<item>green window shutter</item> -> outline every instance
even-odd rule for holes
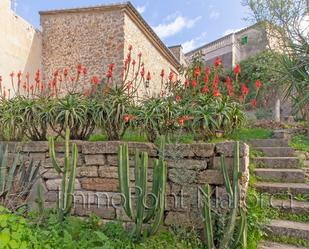
[[[244,45],[248,43],[248,37],[246,36],[244,37],[242,37],[241,40],[241,44]]]

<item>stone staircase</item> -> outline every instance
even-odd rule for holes
[[[284,133],[280,133],[283,135],[279,138],[250,140],[249,143],[255,151],[258,151],[258,156],[253,158],[253,162],[255,165],[255,173],[257,180],[255,187],[258,192],[272,195],[274,197],[269,199],[271,207],[280,210],[280,212],[290,214],[309,215],[309,202],[303,201],[298,201],[291,199],[282,198],[285,194],[289,193],[294,196],[299,195],[309,195],[309,185],[307,182],[306,170],[301,168],[300,160],[295,155],[293,149],[289,147],[287,138],[286,138]],[[283,220],[273,220],[266,226],[266,233],[274,237],[287,236],[285,237],[300,239],[309,241],[309,223],[292,221],[281,219]],[[265,241],[260,245],[260,249],[289,249],[304,248],[272,242],[270,241]]]

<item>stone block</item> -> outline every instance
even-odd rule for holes
[[[61,186],[62,179],[50,179],[45,182],[47,190],[52,191],[56,191],[60,190]],[[75,190],[77,190],[81,189],[81,187],[80,183],[78,179],[76,179],[75,182]]]
[[[46,141],[30,141],[32,142],[28,142],[23,145],[22,150],[24,152],[31,152],[35,153],[42,152],[48,152],[48,142]]]
[[[98,177],[98,167],[96,166],[81,166],[83,167],[78,167],[77,170],[77,177]]]
[[[224,181],[222,172],[218,170],[207,169],[207,170],[202,171],[198,173],[197,182],[198,184],[202,184],[203,185],[207,183],[210,184],[216,185],[220,185],[224,184]]]
[[[205,143],[199,143],[197,144],[170,144],[166,145],[166,155],[167,157],[176,158],[186,158],[199,157],[203,158],[212,157],[214,153],[215,144]]]
[[[190,170],[204,170],[208,168],[208,164],[209,164],[208,160],[200,160],[188,159],[184,159],[172,160],[167,158],[166,160],[167,162],[168,168],[178,168]]]
[[[101,166],[102,165],[106,165],[106,160],[104,156],[105,155],[85,155],[85,161],[86,165],[97,165]]]
[[[118,192],[119,183],[117,179],[111,179],[93,178],[81,178],[80,181],[82,189],[86,190],[90,190],[106,192]]]
[[[196,182],[197,172],[196,170],[189,170],[181,168],[172,168],[174,169],[169,169],[168,174],[168,180],[174,183],[186,185]]]
[[[217,156],[223,155],[227,157],[232,157],[234,156],[234,152],[235,142],[231,141],[232,142],[225,142],[217,143],[215,146],[215,151]],[[244,143],[240,143],[240,157],[244,157],[249,156],[249,147],[248,145]]]
[[[94,214],[100,217],[101,218],[112,220],[116,218],[116,211],[114,208],[110,207],[99,207],[96,205],[85,205],[75,204],[73,213],[76,215],[81,216],[89,216],[92,214]]]

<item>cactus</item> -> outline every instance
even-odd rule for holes
[[[30,194],[31,189],[37,178],[39,170],[40,164],[41,163],[35,164],[32,159],[27,167],[26,162],[22,162],[20,166],[19,164],[21,157],[19,152],[17,152],[12,164],[13,165],[8,166],[8,146],[4,146],[3,144],[0,144],[0,204],[8,208],[13,211],[16,211],[22,207],[27,206],[27,201]]]
[[[49,138],[49,152],[50,156],[53,166],[58,173],[62,175],[62,179],[60,192],[60,196],[58,200],[58,206],[57,204],[59,220],[63,221],[64,217],[71,213],[70,212],[72,207],[74,187],[75,183],[78,152],[76,144],[72,144],[72,154],[70,157],[70,131],[67,126],[65,136],[65,153],[64,164],[62,168],[57,161],[55,153],[55,147],[54,138],[52,137]]]
[[[161,223],[164,211],[165,203],[165,192],[167,175],[166,162],[163,160],[164,156],[163,154],[154,162],[152,188],[150,195],[152,197],[152,201],[149,207],[145,207],[147,192],[147,180],[148,158],[148,153],[136,151],[135,156],[135,188],[137,196],[136,199],[136,210],[134,213],[132,207],[131,193],[129,185],[129,159],[128,144],[124,145],[120,145],[118,153],[119,175],[120,190],[124,198],[123,208],[128,217],[135,223],[135,228],[134,233],[137,240],[141,239],[142,235],[146,236],[150,236],[156,233]],[[148,231],[143,231],[143,225],[151,222]],[[162,150],[164,146],[164,140],[161,145]]]
[[[246,248],[246,234],[247,224],[246,211],[240,207],[240,195],[239,178],[240,174],[239,165],[239,142],[236,142],[234,154],[232,183],[231,183],[228,175],[228,171],[224,156],[221,156],[221,167],[223,175],[225,188],[229,196],[232,200],[232,207],[228,210],[226,220],[225,228],[222,234],[222,238],[217,240],[219,244],[216,248],[222,249],[236,249],[242,243],[242,248]],[[207,249],[216,249],[213,235],[213,224],[214,224],[211,211],[211,188],[208,184],[204,187],[204,191],[203,206],[202,213],[204,221],[204,228],[207,241]],[[239,230],[235,231],[237,226]]]

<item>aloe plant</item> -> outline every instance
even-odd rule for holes
[[[247,222],[246,213],[245,209],[240,207],[240,187],[239,178],[240,174],[239,165],[239,142],[236,142],[234,154],[232,184],[229,178],[225,157],[221,155],[221,167],[224,179],[224,184],[227,192],[232,201],[232,202],[224,220],[225,220],[225,228],[222,234],[222,238],[215,240],[218,241],[218,245],[215,245],[214,234],[214,220],[216,220],[212,217],[211,200],[211,188],[209,184],[204,187],[204,191],[203,206],[202,213],[204,221],[204,228],[207,241],[207,248],[210,249],[218,248],[221,249],[235,249],[241,244],[244,249],[246,248],[246,232]]]
[[[60,196],[57,204],[59,220],[63,221],[64,217],[71,213],[70,212],[72,207],[74,187],[75,186],[76,172],[78,153],[77,145],[72,143],[72,155],[70,155],[70,131],[67,126],[65,136],[65,152],[64,165],[60,166],[60,165],[57,161],[55,151],[55,144],[53,136],[49,138],[49,151],[50,157],[52,161],[53,166],[58,173],[62,175],[62,181],[60,191]]]
[[[0,144],[0,205],[4,206],[13,211],[16,211],[22,207],[27,206],[27,201],[31,191],[33,185],[37,179],[40,163],[35,164],[32,159],[28,165],[27,165],[26,161],[23,161],[19,153],[20,152],[16,153],[13,163],[9,166],[8,156],[9,158],[8,149],[8,145],[4,146],[3,144]],[[22,161],[21,165],[18,164]]]
[[[134,233],[137,240],[139,240],[143,236],[150,236],[156,233],[161,223],[164,211],[165,201],[165,193],[167,174],[166,162],[164,160],[164,154],[162,153],[159,158],[154,162],[152,188],[151,193],[147,196],[152,196],[152,200],[149,207],[145,207],[147,192],[147,180],[148,158],[148,153],[136,151],[135,154],[135,178],[136,202],[134,206],[136,208],[135,212],[132,207],[131,193],[129,185],[130,181],[129,176],[129,159],[128,144],[125,145],[120,145],[118,153],[119,173],[120,190],[124,198],[123,208],[128,217],[135,223],[135,228]],[[143,225],[150,223],[148,230],[143,230]],[[160,149],[163,149],[164,143],[163,141]]]

